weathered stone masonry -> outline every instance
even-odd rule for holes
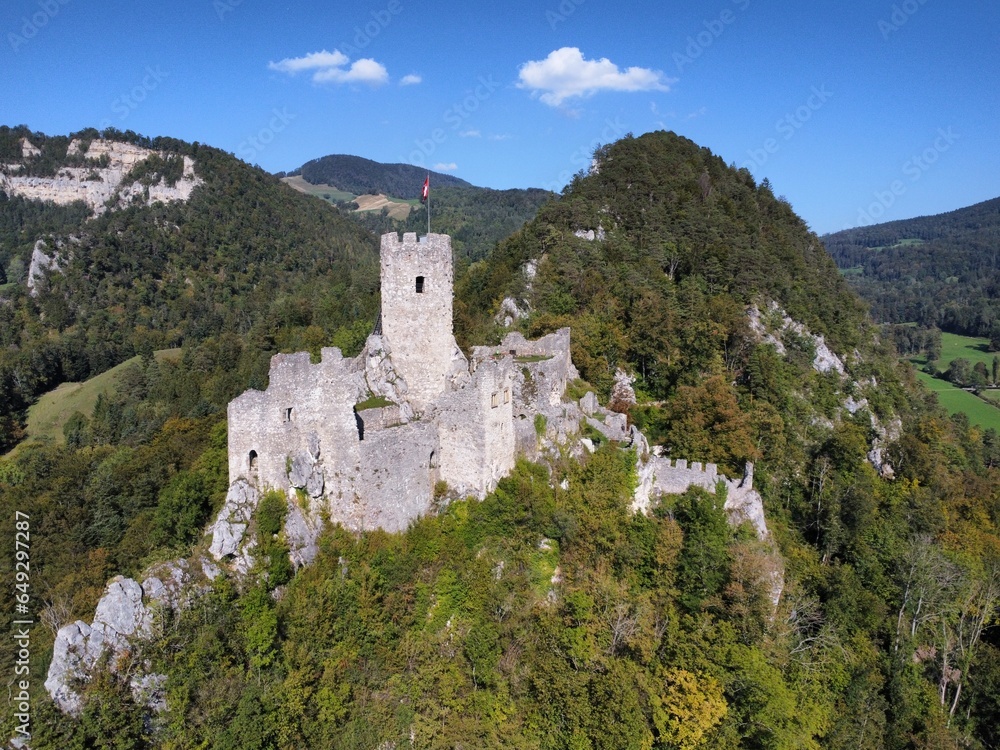
[[[247,391],[229,405],[229,471],[231,484],[243,479],[259,487],[279,488],[307,504],[315,526],[323,509],[332,520],[353,529],[382,528],[396,532],[430,509],[436,483],[443,480],[455,493],[483,497],[513,468],[519,445],[530,441],[524,423],[560,401],[568,379],[577,376],[569,357],[569,329],[532,343],[516,335],[498,348],[478,348],[469,362],[456,345],[452,325],[452,256],[449,236],[437,234],[418,239],[410,232],[401,239],[393,233],[382,237],[381,268],[382,297],[381,334],[370,336],[360,357],[346,360],[337,348],[323,348],[321,363],[312,364],[307,353],[274,356],[267,391]],[[525,379],[546,384],[542,400],[524,386]],[[518,364],[519,351],[537,361]],[[531,426],[531,448],[537,439]]]

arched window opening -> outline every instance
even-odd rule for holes
[[[250,472],[257,472],[258,456],[256,451],[252,450],[249,453],[248,463]]]

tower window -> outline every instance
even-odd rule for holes
[[[249,468],[251,472],[256,472],[257,470],[258,455],[256,451],[252,450],[249,453]]]
[[[494,408],[498,407],[500,404],[500,393],[493,393],[491,400],[491,407]]]
[[[416,276],[416,293],[424,293],[424,276]]]
[[[292,407],[286,407],[283,412],[283,422],[287,423],[292,421],[292,417],[293,409]]]

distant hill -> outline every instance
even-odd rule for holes
[[[278,177],[295,189],[339,206],[342,211],[377,235],[392,231],[426,232],[427,213],[418,201],[424,181],[429,173],[432,195],[432,231],[450,234],[457,257],[473,261],[483,259],[496,244],[518,230],[534,217],[542,205],[556,197],[556,193],[536,188],[500,190],[478,187],[456,177],[405,164],[384,164],[360,157],[345,155],[331,155],[307,162],[301,169]],[[364,199],[374,194],[382,199]]]
[[[914,322],[928,326],[935,325],[946,331],[968,335],[989,336],[992,329],[1000,323],[1000,197],[952,212],[841,231],[822,238],[830,254],[853,287],[871,306],[873,318],[881,322]]]
[[[357,156],[336,154],[312,160],[303,165],[298,172],[305,181],[314,185],[327,185],[355,195],[380,194],[405,199],[418,198],[425,179],[429,173],[434,187],[455,187],[472,188],[471,183],[450,175],[434,172],[409,164],[385,164]]]

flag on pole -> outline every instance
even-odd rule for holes
[[[429,198],[429,176],[428,174],[423,184],[421,198],[421,203],[426,203]]]

